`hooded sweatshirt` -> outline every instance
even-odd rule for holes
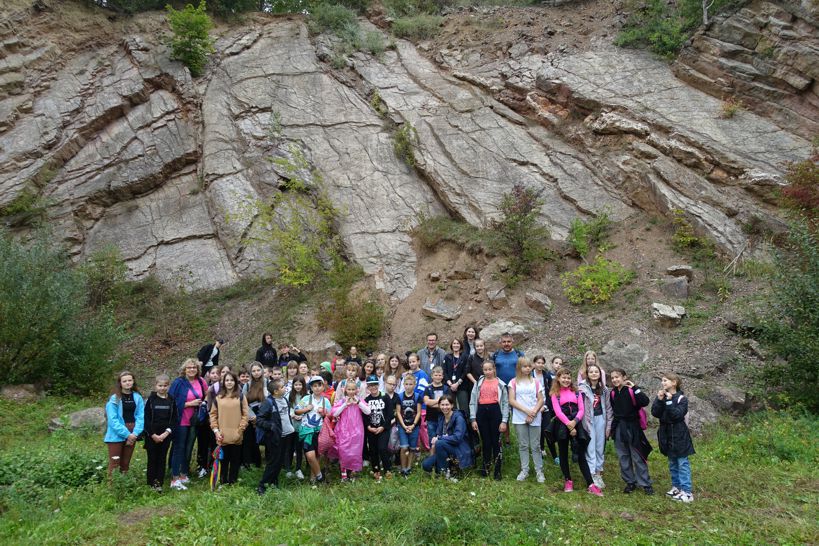
[[[278,365],[278,355],[276,350],[272,343],[266,343],[263,335],[262,344],[257,351],[255,360],[263,365],[265,368]]]

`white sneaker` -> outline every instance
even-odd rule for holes
[[[676,487],[672,487],[666,494],[668,496],[673,498],[674,497],[681,493],[681,490]]]
[[[681,491],[672,498],[675,500],[685,503],[689,503],[693,502],[694,498],[693,499],[693,494]]]
[[[365,460],[363,462],[363,467],[365,467],[365,468],[370,466],[370,465],[369,461]]]
[[[181,484],[186,484],[190,482],[190,478],[186,476],[186,477],[178,479]]]
[[[208,475],[208,471],[206,469],[202,468],[203,469],[200,469],[197,475],[200,479],[205,477]]]
[[[517,477],[517,481],[524,481],[527,479],[528,475],[528,471],[524,470],[522,470],[518,475]]]
[[[302,480],[306,478],[300,469],[296,471],[295,475],[297,479]]]
[[[545,483],[545,478],[542,472],[538,472],[537,471],[536,476],[537,483],[541,484]]]
[[[178,490],[180,491],[187,490],[187,487],[179,480],[175,480],[171,482],[170,487],[172,489]]]
[[[292,471],[288,471],[285,476],[289,479],[293,477],[293,473]]]
[[[597,475],[597,479],[599,483],[597,483],[598,486],[601,490],[605,488],[606,486],[601,473],[600,475],[599,472]]]

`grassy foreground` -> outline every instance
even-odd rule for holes
[[[519,467],[516,449],[507,449],[503,482],[485,480],[473,474],[458,483],[434,481],[417,470],[409,480],[396,479],[376,485],[367,476],[351,484],[333,484],[316,488],[283,480],[283,489],[260,498],[253,490],[261,471],[242,472],[239,485],[213,493],[200,480],[187,492],[154,493],[144,485],[145,453],[138,447],[129,476],[115,478],[113,485],[102,483],[106,454],[99,433],[46,432],[47,419],[81,404],[49,398],[38,403],[0,402],[0,543],[184,544],[359,543],[407,544],[446,543],[498,543],[511,544],[586,543],[673,544],[780,543],[799,544],[819,542],[817,511],[819,504],[819,418],[769,412],[717,427],[695,443],[698,453],[692,459],[696,502],[686,506],[666,499],[663,494],[670,486],[665,458],[655,451],[649,460],[657,494],[650,498],[641,493],[623,495],[613,448],[607,447],[606,494],[601,500],[582,491],[562,494],[559,468],[550,463],[546,467],[547,485],[513,481]],[[576,464],[572,469],[576,484],[581,481]]]

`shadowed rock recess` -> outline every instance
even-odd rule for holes
[[[401,301],[414,290],[416,262],[410,232],[423,217],[447,215],[484,227],[497,217],[498,205],[516,182],[541,190],[544,203],[539,217],[556,239],[565,239],[573,217],[586,218],[605,208],[616,221],[641,211],[653,213],[683,208],[698,228],[727,250],[736,251],[746,243],[742,225],[754,218],[781,227],[771,195],[782,182],[783,162],[804,159],[811,149],[801,130],[790,133],[755,113],[743,110],[733,119],[719,119],[721,101],[678,80],[667,65],[637,52],[607,49],[566,55],[534,54],[489,64],[438,66],[402,40],[378,59],[358,52],[343,74],[320,61],[302,19],[257,20],[220,36],[206,75],[194,84],[184,67],[168,60],[168,50],[147,36],[129,36],[116,45],[77,54],[46,77],[20,58],[38,51],[5,36],[0,63],[0,208],[34,191],[74,255],[83,256],[110,242],[120,248],[133,279],[153,274],[170,286],[205,290],[229,285],[244,277],[262,274],[276,259],[274,248],[253,243],[258,226],[257,203],[277,202],[273,221],[284,224],[294,215],[318,214],[302,200],[289,199],[286,181],[294,175],[281,165],[306,160],[299,174],[309,189],[320,183],[340,213],[337,227],[348,257],[361,265],[390,297]],[[416,129],[415,167],[408,166],[393,150],[393,133],[404,123]],[[370,103],[376,89],[387,112],[383,118]]]

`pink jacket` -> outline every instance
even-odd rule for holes
[[[581,422],[584,414],[584,407],[583,398],[580,392],[574,392],[568,388],[561,388],[558,396],[551,396],[552,403],[554,412],[556,416],[563,424],[567,425],[571,421],[564,413],[561,407],[561,404],[574,403],[578,405],[578,412],[574,419],[577,423]]]

